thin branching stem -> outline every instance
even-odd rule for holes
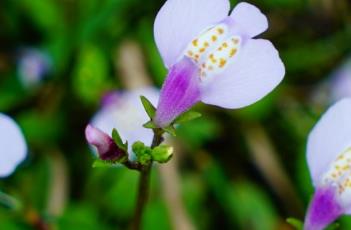
[[[144,212],[145,207],[149,196],[150,178],[151,171],[152,165],[152,161],[146,165],[142,165],[140,169],[140,177],[138,190],[138,194],[136,207],[134,217],[132,224],[132,230],[140,230],[141,228],[142,217]],[[151,146],[151,148],[158,146],[162,143],[163,139],[162,135],[163,131],[160,129],[155,129],[154,131],[154,135],[153,140]]]

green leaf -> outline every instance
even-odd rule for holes
[[[289,218],[285,221],[291,225],[297,229],[295,230],[303,230],[303,222],[297,219],[293,218]]]
[[[184,113],[177,117],[173,123],[175,124],[179,124],[191,121],[192,120],[196,119],[202,116],[201,113],[193,111],[188,111]]]
[[[95,168],[113,168],[117,166],[116,164],[110,161],[105,161],[100,159],[96,159],[93,163],[92,167]]]
[[[175,137],[176,135],[176,130],[173,125],[170,125],[161,129],[165,130],[164,131]]]
[[[114,141],[118,147],[126,152],[128,151],[128,142],[124,143],[123,142],[117,130],[114,128],[112,132],[112,137]]]
[[[143,106],[145,110],[150,118],[151,120],[155,115],[156,109],[152,104],[146,97],[142,96],[140,96]]]
[[[143,127],[149,129],[154,129],[159,128],[155,125],[157,124],[154,124],[154,122],[150,120],[151,121],[146,122],[148,123],[143,124]]]
[[[156,161],[160,163],[165,163],[169,161],[173,155],[173,147],[166,145],[161,145],[159,146],[158,146],[153,149],[152,150],[151,155],[154,161]]]

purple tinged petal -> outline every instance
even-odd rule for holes
[[[199,101],[200,97],[200,91],[199,87],[200,81],[198,75],[199,71],[196,65],[188,58],[185,58],[171,68],[168,76],[162,87],[161,92],[160,99],[157,108],[156,115],[154,120],[156,124],[160,127],[164,127],[168,125],[178,116],[182,113],[188,110],[195,104]]]
[[[155,20],[154,29],[154,33],[156,44],[165,63],[166,67],[170,67],[180,60],[184,51],[190,42],[198,35],[208,27],[217,23],[224,19],[228,14],[230,7],[229,0],[168,0],[159,11]]]
[[[16,168],[18,164],[22,162],[25,158],[27,153],[27,146],[23,135],[19,127],[13,119],[4,114],[0,113],[0,177],[6,177],[10,175]]]
[[[105,160],[116,160],[126,154],[123,150],[118,148],[118,147],[110,136],[98,129],[90,125],[89,124],[86,128],[85,133],[88,143],[96,147],[97,148],[100,159]]]
[[[309,135],[307,145],[307,160],[313,182],[315,186],[319,184],[321,178],[333,161],[344,151],[351,146],[351,97],[338,102],[330,108],[328,110],[314,127]]]
[[[337,199],[336,190],[332,187],[323,187],[317,189],[315,193],[309,206],[308,211],[306,216],[304,230],[322,230],[334,221],[341,215],[342,215],[344,211]]]
[[[208,85],[204,86],[201,100],[207,104],[211,104],[230,109],[245,107],[258,101],[274,89],[283,79],[285,72],[285,68],[279,56],[278,52],[269,40],[257,39],[249,39],[239,50],[237,59],[221,74],[217,76]]]
[[[234,30],[251,38],[256,36],[267,30],[268,26],[268,21],[266,17],[256,6],[243,2],[244,3],[239,3],[233,10],[230,16],[233,20],[233,22]]]

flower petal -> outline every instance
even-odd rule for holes
[[[233,10],[230,16],[234,21],[234,25],[240,27],[239,30],[244,34],[250,37],[251,38],[265,31],[268,27],[268,21],[266,17],[256,6],[243,2],[244,3],[239,3]]]
[[[200,96],[200,91],[199,87],[200,83],[198,75],[199,70],[197,66],[188,58],[184,58],[184,59],[172,67],[170,70],[166,80],[163,85],[161,91],[159,103],[157,107],[156,115],[154,119],[155,123],[160,127],[164,127],[168,125],[178,116],[182,113],[188,110],[195,104],[199,102]]]
[[[202,100],[204,103],[211,104],[227,108],[240,108],[251,104],[259,100],[275,88],[281,81],[285,73],[285,69],[277,51],[272,44],[268,40],[258,39],[250,39],[242,47],[238,54],[237,58],[228,68],[224,73],[214,78],[212,82],[205,86],[202,91]]]
[[[305,225],[304,230],[310,230],[323,229],[326,227],[341,215],[344,211],[342,207],[338,201],[336,192],[334,187],[324,187],[322,188],[317,188],[317,189],[309,206],[305,221]]]
[[[156,43],[166,66],[166,67],[170,67],[177,62],[189,43],[204,30],[210,26],[224,19],[228,14],[230,6],[228,0],[168,0],[160,10],[155,20],[154,29],[154,34]]]
[[[309,134],[307,146],[307,159],[313,182],[315,186],[319,184],[322,175],[327,170],[329,165],[344,151],[351,146],[351,97],[338,102],[330,108],[328,110],[322,117]]]
[[[9,117],[5,115],[0,113],[0,172],[0,177],[5,177],[10,175],[14,171],[16,167],[25,157],[27,153],[27,146],[25,140],[21,131],[17,124]]]

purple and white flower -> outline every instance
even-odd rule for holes
[[[229,16],[230,5],[228,0],[167,0],[157,15],[154,26],[154,34],[156,43],[165,65],[169,71],[167,78],[163,86],[154,122],[161,127],[167,126],[179,115],[189,109],[199,101],[209,104],[231,109],[244,107],[259,100],[275,88],[281,81],[285,73],[285,69],[277,51],[269,40],[252,38],[265,31],[268,27],[267,18],[253,5],[246,3],[241,3],[236,6]]]
[[[8,116],[4,114],[0,113],[0,177],[6,177],[13,173],[17,166],[25,159],[27,152],[27,146],[23,135],[19,127],[13,119]]]
[[[309,136],[307,146],[307,159],[313,183],[316,190],[308,210],[305,221],[305,230],[319,230],[323,229],[343,214],[351,214],[351,98],[347,98],[338,102],[327,111],[313,129]]]
[[[147,122],[149,118],[140,100],[140,96],[142,95],[148,98],[153,104],[157,104],[159,92],[156,88],[148,87],[139,89],[121,92],[114,92],[107,94],[103,100],[102,107],[95,115],[91,121],[90,125],[98,130],[87,128],[88,133],[86,136],[89,143],[95,146],[109,146],[112,147],[114,146],[107,143],[111,143],[108,139],[112,140],[110,136],[114,128],[117,129],[123,142],[129,141],[129,153],[132,153],[131,146],[135,141],[140,141],[146,144],[150,144],[152,142],[153,134],[152,130],[144,128],[143,124]],[[89,133],[96,133],[95,138],[88,139]],[[107,148],[102,152],[109,152]],[[99,154],[102,150],[98,148]],[[135,156],[131,155],[132,159]]]

